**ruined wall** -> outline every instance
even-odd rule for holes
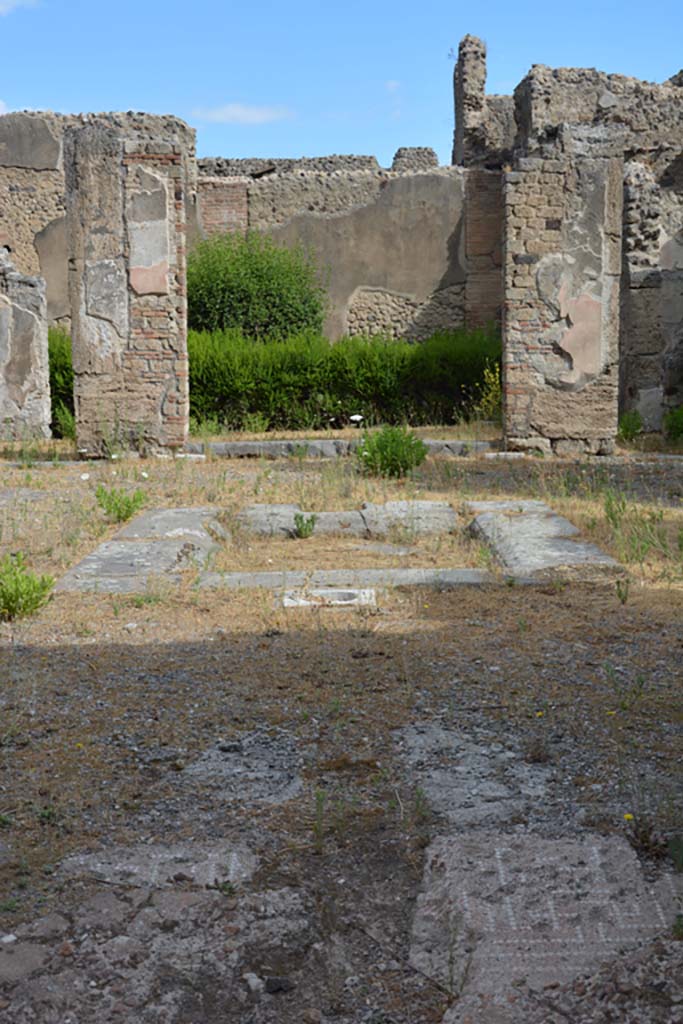
[[[505,226],[504,247],[505,291],[503,333],[504,430],[507,447],[515,449],[532,448],[564,454],[610,452],[616,432],[618,405],[618,360],[621,253],[623,158],[619,140],[607,128],[563,125],[552,144],[518,159],[516,168],[504,177]]]
[[[303,243],[314,251],[328,286],[330,306],[324,331],[334,339],[346,333],[377,334],[421,340],[438,330],[481,325],[499,319],[502,287],[501,259],[502,213],[500,176],[497,172],[475,171],[468,186],[468,173],[461,169],[440,168],[434,151],[425,147],[403,147],[395,153],[391,170],[381,168],[372,157],[326,157],[296,161],[199,161],[200,170],[220,172],[211,178],[200,173],[198,210],[202,234],[211,233],[211,223],[228,222],[233,215],[236,194],[247,203],[247,228],[266,232],[288,245]],[[244,220],[237,217],[234,230],[244,230]],[[221,195],[225,195],[225,210],[220,211]],[[220,181],[227,183],[225,193],[220,193]]]
[[[0,248],[0,438],[49,437],[51,416],[48,359],[47,316],[45,285],[42,279],[24,275],[16,271],[5,250]]]
[[[621,134],[625,159],[641,159],[649,165],[658,179],[665,174],[670,163],[680,152],[683,139],[683,89],[672,80],[661,84],[649,83],[621,75],[611,75],[591,69],[560,68],[552,69],[543,65],[535,65],[514,91],[518,140],[540,140],[558,125],[566,122],[613,126]]]
[[[10,248],[16,267],[26,274],[41,274],[46,280],[49,319],[56,320],[69,318],[69,305],[65,261],[66,254],[65,197],[63,150],[64,133],[72,127],[93,123],[150,138],[173,134],[183,148],[186,177],[189,183],[187,202],[192,206],[196,184],[196,169],[194,161],[195,132],[176,118],[136,113],[118,113],[63,115],[46,112],[17,112],[0,116],[0,245]]]
[[[78,449],[90,456],[104,454],[112,444],[143,445],[152,450],[184,445],[188,421],[188,374],[186,336],[185,252],[187,157],[173,124],[165,138],[149,139],[146,132],[122,134],[117,128],[92,125],[67,130],[64,141],[71,311]]]
[[[441,169],[430,172],[390,177],[371,199],[346,211],[324,216],[316,212],[300,213],[281,226],[270,228],[274,239],[289,244],[302,243],[314,252],[321,267],[329,270],[330,309],[325,330],[334,339],[349,331],[356,333],[386,333],[420,340],[437,329],[461,326],[464,321],[466,275],[464,229],[465,172],[458,169]]]
[[[455,126],[452,160],[453,164],[497,168],[510,157],[516,133],[514,102],[513,96],[486,95],[486,47],[481,39],[468,35],[460,42],[453,83],[454,88]]]
[[[660,429],[666,407],[683,404],[683,182],[671,181],[667,187],[658,183],[652,170],[643,163],[632,161],[626,167],[624,183],[624,253],[622,283],[621,376],[621,405],[624,410],[635,409],[640,413],[646,430]]]

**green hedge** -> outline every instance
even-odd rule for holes
[[[239,332],[188,333],[191,416],[196,422],[234,429],[253,429],[256,422],[264,429],[320,429],[345,425],[352,415],[362,414],[365,425],[409,423],[413,425],[454,422],[478,401],[487,368],[500,364],[500,337],[494,330],[440,333],[420,344],[373,338],[345,338],[332,345],[319,334],[301,335],[282,341],[259,342],[244,338]],[[49,340],[53,427],[58,436],[67,434],[66,413],[73,414],[73,377],[70,339],[63,331],[50,329]]]
[[[300,335],[283,341],[255,342],[237,332],[189,333],[190,395],[191,415],[197,423],[213,422],[231,429],[245,429],[257,419],[270,429],[316,429],[344,425],[354,413],[362,415],[366,424],[409,422],[414,425],[452,422],[476,400],[485,368],[500,361],[500,337],[495,331],[442,332],[419,344],[374,338],[346,338],[332,344],[318,334]]]

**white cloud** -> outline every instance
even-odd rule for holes
[[[260,106],[238,103],[230,103],[225,105],[213,108],[198,108],[193,111],[193,116],[199,120],[216,123],[250,125],[261,125],[283,120],[292,116],[291,111],[284,107]]]
[[[387,92],[392,93],[396,93],[400,88],[401,83],[396,80],[389,80],[385,82],[385,88]]]
[[[36,0],[0,0],[0,16],[8,15],[14,10],[21,7],[32,7],[36,5]]]
[[[2,115],[8,112],[8,108],[6,103],[4,101],[0,100],[0,115]]]

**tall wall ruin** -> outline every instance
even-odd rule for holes
[[[659,85],[588,69],[553,69],[536,64],[510,97],[486,95],[486,48],[482,41],[467,35],[460,44],[454,78],[456,113],[453,159],[467,169],[500,169],[505,208],[501,239],[505,256],[503,281],[504,413],[507,446],[559,451],[610,451],[616,431],[618,410],[638,409],[647,430],[660,428],[665,408],[683,401],[683,73]]]
[[[127,444],[152,450],[182,447],[186,440],[188,419],[188,372],[186,330],[185,232],[186,160],[181,134],[170,124],[164,137],[150,138],[148,134],[123,134],[110,126],[90,125],[67,130],[64,143],[67,201],[67,226],[77,440],[80,451],[88,456],[103,455],[114,445]]]

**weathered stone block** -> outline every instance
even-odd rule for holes
[[[48,359],[46,283],[40,278],[29,277],[18,273],[4,251],[0,249],[0,436],[9,438],[26,437],[49,437],[51,416]]]

